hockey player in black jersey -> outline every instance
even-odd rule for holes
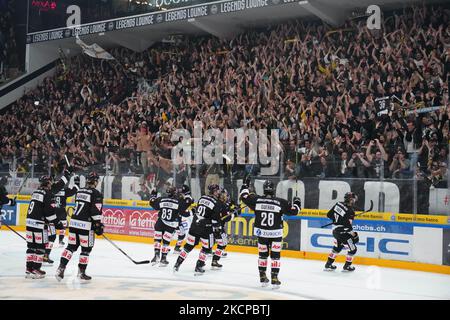
[[[5,187],[8,181],[8,177],[7,176],[3,176],[1,177],[0,178],[0,210],[3,205],[15,206],[16,205],[16,201],[15,199],[11,199],[7,197],[8,194]],[[0,219],[0,228],[1,226],[1,217]]]
[[[45,223],[54,223],[56,226],[61,224],[58,220],[54,210],[54,203],[53,198],[54,194],[63,188],[70,178],[71,171],[65,170],[64,174],[57,183],[52,183],[52,179],[48,176],[42,176],[39,180],[40,186],[31,196],[31,200],[28,209],[26,223],[27,256],[26,261],[26,278],[44,278],[46,273],[41,268],[45,251],[46,238],[47,234],[45,230]]]
[[[95,241],[95,234],[99,235],[103,234],[104,225],[101,221],[102,216],[103,196],[96,188],[99,178],[97,172],[90,172],[86,179],[86,187],[78,190],[75,196],[75,202],[76,206],[70,221],[69,225],[68,244],[61,257],[59,266],[56,273],[56,280],[61,281],[64,277],[64,271],[74,252],[81,246],[81,252],[79,257],[78,272],[78,278],[84,281],[88,281],[92,278],[86,274],[86,269],[88,264],[90,252],[91,252]]]
[[[57,229],[53,223],[46,224],[46,229],[48,233],[46,246],[45,253],[43,259],[44,264],[52,265],[54,261],[50,259],[50,254],[58,232],[60,235],[59,241],[61,245],[64,236],[64,232],[67,225],[67,221],[66,202],[67,198],[72,196],[76,194],[79,189],[80,179],[77,175],[74,180],[74,188],[65,187],[55,194],[53,199],[54,203],[55,213],[57,215],[57,219],[61,222]],[[60,233],[62,230],[62,235]]]
[[[186,210],[190,203],[183,200],[177,193],[175,187],[169,186],[166,191],[166,197],[157,197],[157,193],[153,189],[149,203],[154,209],[158,210],[158,219],[155,225],[154,238],[154,245],[155,255],[151,261],[153,265],[160,263],[160,266],[167,266],[169,262],[167,260],[167,255],[169,251],[170,242],[175,231],[178,226],[180,214]]]
[[[220,188],[217,184],[212,184],[208,186],[209,194],[201,197],[198,202],[190,229],[186,239],[186,243],[183,248],[178,257],[174,268],[174,272],[178,271],[181,265],[195,246],[200,242],[202,245],[196,265],[195,270],[196,274],[202,274],[206,271],[204,269],[206,258],[207,258],[206,254],[211,251],[214,242],[214,238],[213,234],[220,229],[220,214],[224,209],[225,204],[224,204],[219,200]]]
[[[271,262],[271,283],[275,289],[279,287],[281,283],[278,278],[280,267],[280,259],[282,246],[283,226],[283,215],[297,215],[301,209],[301,202],[299,198],[295,197],[291,206],[287,200],[275,197],[275,190],[272,181],[265,181],[263,186],[264,196],[259,196],[255,194],[251,194],[248,188],[248,181],[244,181],[240,193],[240,198],[245,205],[255,211],[255,220],[253,234],[258,237],[258,248],[259,256],[258,265],[260,276],[260,281],[263,286],[268,286],[269,280],[266,275],[267,264],[267,260],[270,254]]]
[[[67,227],[67,213],[66,208],[67,202],[67,198],[74,196],[80,187],[80,176],[74,176],[74,188],[65,188],[59,192],[55,196],[55,200],[56,206],[55,210],[58,218],[62,223],[64,227],[57,231],[59,238],[59,246],[65,246],[64,239],[65,235],[65,231]]]
[[[185,237],[189,230],[192,220],[193,210],[190,208],[193,203],[193,199],[189,188],[187,185],[183,185],[179,193],[183,201],[187,203],[187,207],[185,211],[180,213],[179,222],[177,232],[177,241],[175,246],[174,251],[178,253],[181,252],[181,247],[185,238]]]
[[[332,264],[335,261],[336,257],[345,246],[347,246],[348,250],[345,264],[344,265],[343,270],[348,271],[354,271],[355,269],[352,265],[353,258],[357,250],[356,244],[358,243],[359,239],[357,232],[353,231],[352,223],[355,216],[355,213],[353,207],[358,197],[352,192],[347,192],[344,197],[344,202],[338,202],[331,208],[327,214],[327,217],[333,221],[333,236],[335,239],[335,244],[331,252],[325,265],[325,270],[335,270],[336,266]]]
[[[217,248],[214,252],[211,265],[212,269],[221,269],[222,265],[219,262],[223,255],[225,250],[228,243],[228,236],[225,230],[225,226],[226,222],[231,221],[235,216],[239,215],[236,205],[232,203],[230,195],[225,189],[222,189],[219,198],[225,205],[220,213],[220,227],[214,231],[214,239],[217,244]]]

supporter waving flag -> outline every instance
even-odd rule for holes
[[[113,56],[98,45],[95,43],[91,45],[88,45],[85,43],[77,36],[76,39],[76,43],[82,47],[84,53],[92,57],[100,59],[115,60]]]

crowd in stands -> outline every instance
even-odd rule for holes
[[[18,51],[13,23],[13,5],[14,1],[1,0],[0,3],[0,84],[5,81],[9,78],[8,71],[9,68],[18,68],[20,64],[19,59]]]
[[[280,175],[284,178],[331,177],[389,179],[410,179],[415,176],[437,185],[447,177],[450,108],[448,98],[448,82],[450,66],[450,11],[444,6],[419,6],[385,14],[381,33],[367,30],[364,21],[350,20],[339,29],[332,28],[319,21],[296,20],[262,29],[248,31],[228,41],[208,36],[185,39],[181,45],[159,44],[139,54],[124,48],[109,50],[117,60],[113,62],[82,56],[63,59],[54,77],[48,78],[35,89],[27,93],[10,109],[0,116],[0,160],[5,163],[16,157],[20,172],[30,171],[30,162],[36,163],[35,170],[60,172],[64,164],[63,156],[67,153],[78,170],[107,167],[115,174],[156,174],[186,176],[187,166],[174,166],[170,161],[173,144],[169,139],[173,130],[185,128],[192,132],[194,121],[203,121],[203,128],[229,128],[278,129],[282,151]],[[232,173],[236,179],[249,173],[258,174],[258,166],[235,165],[231,166],[203,166],[192,171],[202,175]],[[376,99],[389,96],[389,107],[384,114],[379,114]]]

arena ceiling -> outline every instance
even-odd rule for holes
[[[207,10],[211,10],[215,13],[192,18],[180,19],[176,18],[172,20],[164,18],[164,23],[154,23],[149,25],[104,32],[87,34],[83,35],[81,39],[88,44],[94,42],[106,49],[112,47],[123,46],[139,52],[146,49],[156,42],[166,39],[174,35],[197,35],[210,34],[223,38],[230,38],[250,28],[258,28],[282,22],[291,19],[302,18],[306,20],[315,19],[320,19],[330,25],[337,27],[355,12],[361,13],[365,11],[368,6],[376,3],[382,10],[400,9],[419,2],[415,0],[323,0],[294,1],[290,0],[241,0],[231,1],[223,1],[209,2]],[[63,39],[33,43],[29,44],[33,50],[38,50],[41,46],[59,48],[64,48],[67,54],[72,54],[80,52],[80,48],[75,42],[75,37],[68,37]],[[270,5],[254,8],[250,10],[235,10],[238,2],[250,7],[264,1]],[[430,0],[425,3],[433,3],[446,2],[441,0]],[[181,11],[178,9],[160,12],[164,15],[172,11]],[[227,3],[228,7],[223,10],[222,6]],[[28,42],[33,35],[29,34]],[[215,3],[217,8],[211,8]]]

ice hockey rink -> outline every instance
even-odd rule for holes
[[[59,283],[54,276],[62,249],[57,246],[52,252],[51,257],[55,262],[54,266],[43,267],[47,274],[45,279],[33,280],[24,278],[26,242],[12,232],[1,230],[0,235],[0,300],[9,299],[96,299],[101,300],[112,299],[131,300],[144,299],[148,300],[163,299],[167,300],[184,299],[194,300],[225,299],[253,300],[264,299],[353,299],[357,300],[396,299],[407,300],[450,299],[450,275],[368,266],[356,265],[356,271],[352,273],[341,272],[342,264],[337,263],[338,269],[333,272],[324,272],[323,261],[282,258],[282,266],[279,278],[283,284],[277,291],[270,287],[260,288],[258,280],[257,255],[229,252],[227,257],[221,260],[224,270],[211,270],[209,257],[205,275],[194,276],[194,266],[198,256],[198,250],[192,251],[176,275],[171,271],[177,256],[171,252],[168,258],[170,263],[168,267],[151,266],[150,264],[136,265],[105,240],[97,240],[91,255],[87,273],[93,277],[91,283],[80,283],[76,277],[79,250],[75,255],[66,270],[66,278]],[[153,246],[148,244],[114,241],[135,260],[150,260],[153,254]]]

